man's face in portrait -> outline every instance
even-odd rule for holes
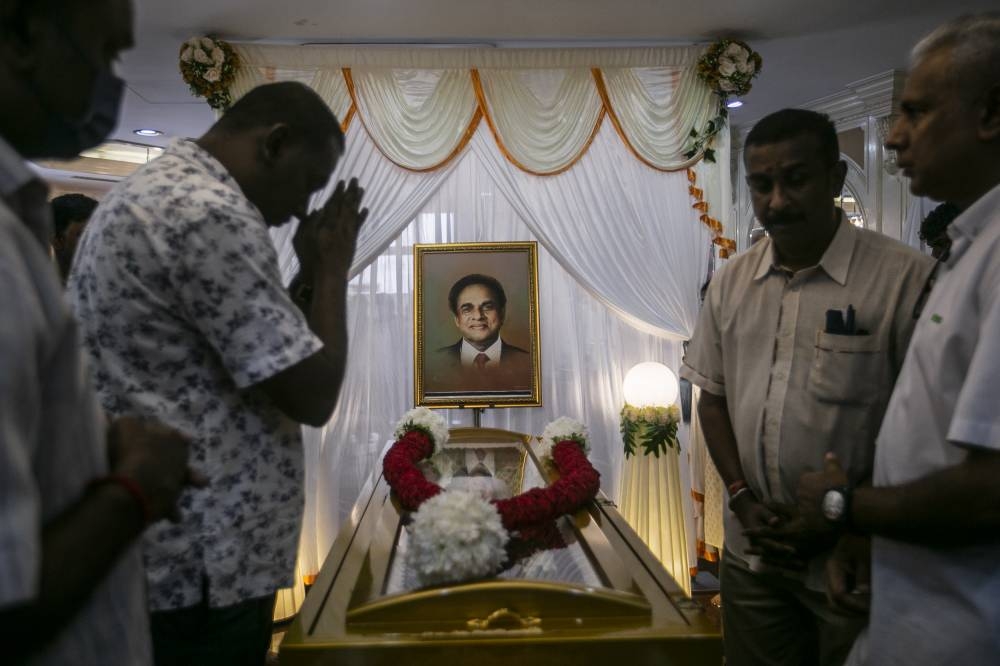
[[[496,341],[504,321],[504,310],[500,307],[496,297],[488,286],[480,284],[470,284],[459,293],[456,304],[455,323],[465,339],[477,349],[484,350]]]

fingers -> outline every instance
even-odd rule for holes
[[[798,513],[796,505],[773,502],[765,502],[764,505],[767,509],[778,516],[783,521],[789,521],[797,517]]]
[[[836,607],[850,612],[862,614],[868,611],[870,607],[871,598],[870,594],[856,590],[845,594],[834,596],[830,598],[832,604]]]
[[[825,573],[828,600],[833,604],[837,604],[835,600],[847,594],[848,592],[848,582],[849,574],[844,562],[832,557],[826,564]]]
[[[791,558],[797,556],[797,551],[795,547],[773,539],[765,538],[755,538],[747,552],[764,556],[773,556],[781,558]]]

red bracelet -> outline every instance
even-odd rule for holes
[[[748,487],[747,482],[742,479],[730,483],[727,487],[728,494],[731,498],[733,496],[740,490]]]
[[[93,480],[88,486],[90,489],[104,485],[116,485],[126,490],[140,510],[143,518],[143,524],[147,525],[153,522],[152,508],[150,502],[141,488],[134,480],[126,476],[117,474],[110,474]]]

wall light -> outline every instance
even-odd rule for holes
[[[147,137],[152,137],[164,135],[163,131],[155,129],[147,128],[133,129],[133,133],[137,135]]]
[[[733,98],[735,99],[730,100],[726,103],[726,107],[732,109],[738,108],[742,107],[744,103],[738,98]]]

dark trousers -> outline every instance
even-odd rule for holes
[[[175,610],[151,612],[151,621],[155,666],[263,666],[270,646],[275,598],[273,594],[222,608],[210,608],[204,599],[199,605]]]
[[[802,582],[776,573],[753,573],[739,560],[726,553],[721,564],[721,586],[724,644],[727,666],[842,666],[858,634],[867,623],[867,616],[844,613],[829,606],[825,594],[807,589]]]

